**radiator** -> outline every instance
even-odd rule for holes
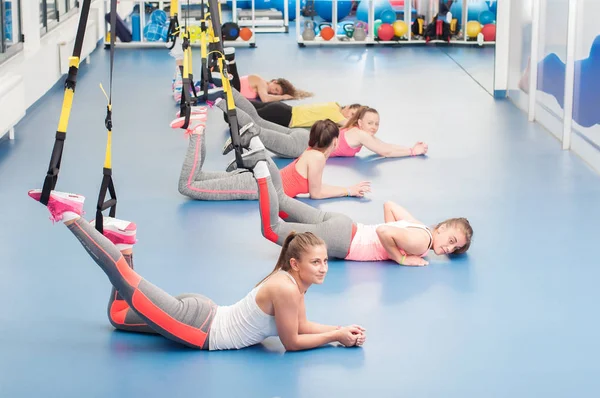
[[[23,79],[21,75],[0,76],[0,137],[8,133],[10,139],[14,139],[14,126],[24,117],[26,112],[25,97],[25,89]]]

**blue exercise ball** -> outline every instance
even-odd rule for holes
[[[484,11],[489,11],[489,7],[485,0],[474,1],[472,0],[467,0],[468,8],[468,12],[467,21],[478,21],[480,14]],[[457,19],[459,24],[462,24],[463,2],[465,0],[459,0],[451,5],[450,12],[452,13],[452,17]]]
[[[259,10],[263,10],[273,8],[275,8],[274,1],[270,0],[255,0],[255,9]]]
[[[388,9],[386,9],[381,12],[380,19],[381,19],[383,23],[392,24],[396,19],[396,12],[392,10]]]
[[[317,14],[326,21],[330,22],[333,20],[332,15],[332,1],[314,1],[314,8]],[[338,21],[344,18],[350,14],[352,7],[352,1],[338,1],[337,6],[337,19]]]
[[[388,0],[374,0],[374,19],[381,19],[381,15],[384,11],[389,10],[393,12],[393,9],[391,5]],[[369,2],[366,0],[360,2],[357,8],[356,15],[357,20],[362,21],[368,23],[368,12]]]
[[[487,10],[480,13],[478,18],[479,22],[483,25],[486,25],[494,22],[495,21],[495,17],[494,15],[491,11]]]
[[[251,1],[247,0],[239,0],[237,1],[236,2],[236,8],[241,9],[251,9]],[[233,8],[233,2],[232,0],[228,0],[227,2],[231,8],[232,6]]]

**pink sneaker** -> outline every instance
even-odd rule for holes
[[[190,120],[185,134],[201,133],[204,129],[206,124],[207,116],[206,114],[193,114],[190,116]],[[170,123],[170,127],[174,129],[181,128],[185,122],[185,117],[180,117],[175,119]]]
[[[106,216],[103,218],[103,235],[116,245],[123,244],[132,245],[137,242],[136,236],[137,228],[135,223]],[[90,224],[95,225],[95,220],[91,220]]]
[[[208,107],[206,106],[192,106],[191,109],[191,115],[204,114],[206,115],[208,112]],[[176,117],[179,118],[180,116],[180,112],[179,110],[176,114]]]
[[[63,217],[64,212],[69,211],[77,214],[81,216],[83,213],[83,207],[85,199],[84,196],[75,194],[60,192],[52,190],[50,196],[47,207],[51,214],[50,219],[54,222],[61,221]],[[28,191],[28,195],[32,198],[37,201],[41,200],[42,189],[36,189]]]

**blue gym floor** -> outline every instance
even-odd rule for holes
[[[372,181],[373,193],[366,199],[306,201],[322,209],[340,211],[365,224],[383,221],[382,204],[389,199],[400,203],[429,225],[454,216],[468,216],[474,228],[474,242],[468,255],[453,261],[431,257],[429,267],[401,267],[390,262],[372,263],[331,262],[325,284],[312,287],[305,299],[309,318],[325,324],[363,324],[369,337],[361,349],[331,347],[287,354],[276,337],[252,348],[225,352],[202,352],[186,349],[161,337],[118,332],[109,325],[105,311],[110,290],[109,281],[63,224],[49,222],[47,209],[27,197],[27,189],[42,188],[62,102],[62,80],[29,110],[26,118],[17,127],[15,142],[0,141],[0,302],[0,395],[4,397],[440,397],[597,397],[600,386],[597,343],[600,266],[593,249],[600,217],[600,177],[571,152],[562,151],[556,140],[508,101],[497,101],[438,47],[331,47],[299,49],[290,35],[259,35],[257,49],[237,48],[239,72],[289,78],[299,87],[318,93],[312,101],[363,102],[381,111],[381,139],[406,144],[426,140],[430,149],[428,158],[379,159],[364,152],[356,159],[332,159],[326,169],[325,181],[349,185],[364,179]],[[222,304],[231,304],[244,296],[274,265],[280,248],[261,236],[257,202],[196,202],[178,194],[177,182],[188,141],[182,131],[168,128],[176,110],[170,91],[174,65],[166,50],[118,49],[115,68],[113,166],[118,198],[118,217],[137,222],[139,243],[135,246],[135,267],[140,274],[170,293],[199,292]],[[108,85],[108,52],[100,47],[80,73],[57,189],[87,195],[87,219],[93,218],[102,171],[106,134],[104,123],[106,102],[97,84]],[[206,170],[223,170],[231,159],[219,153],[227,134],[220,110],[210,113]]]

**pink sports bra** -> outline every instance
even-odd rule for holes
[[[240,79],[240,94],[246,98],[252,100],[256,99],[258,97],[257,93],[251,85],[250,86],[249,80],[249,76],[241,76]]]
[[[345,128],[341,128],[339,132],[339,139],[337,148],[333,152],[329,157],[354,157],[362,148],[362,144],[355,148],[351,147],[346,141],[345,134],[349,129]]]
[[[384,224],[368,225],[357,223],[357,228],[355,236],[352,240],[348,254],[345,259],[355,261],[379,261],[388,260],[389,256],[378,236],[376,230],[378,226]],[[433,242],[433,238],[430,229],[424,225],[413,223],[403,220],[387,223],[385,225],[392,225],[401,228],[407,228],[411,227],[423,229],[429,234],[430,242],[426,251],[419,256],[422,257],[426,255],[430,249]],[[402,250],[399,251],[404,255],[407,254]]]

